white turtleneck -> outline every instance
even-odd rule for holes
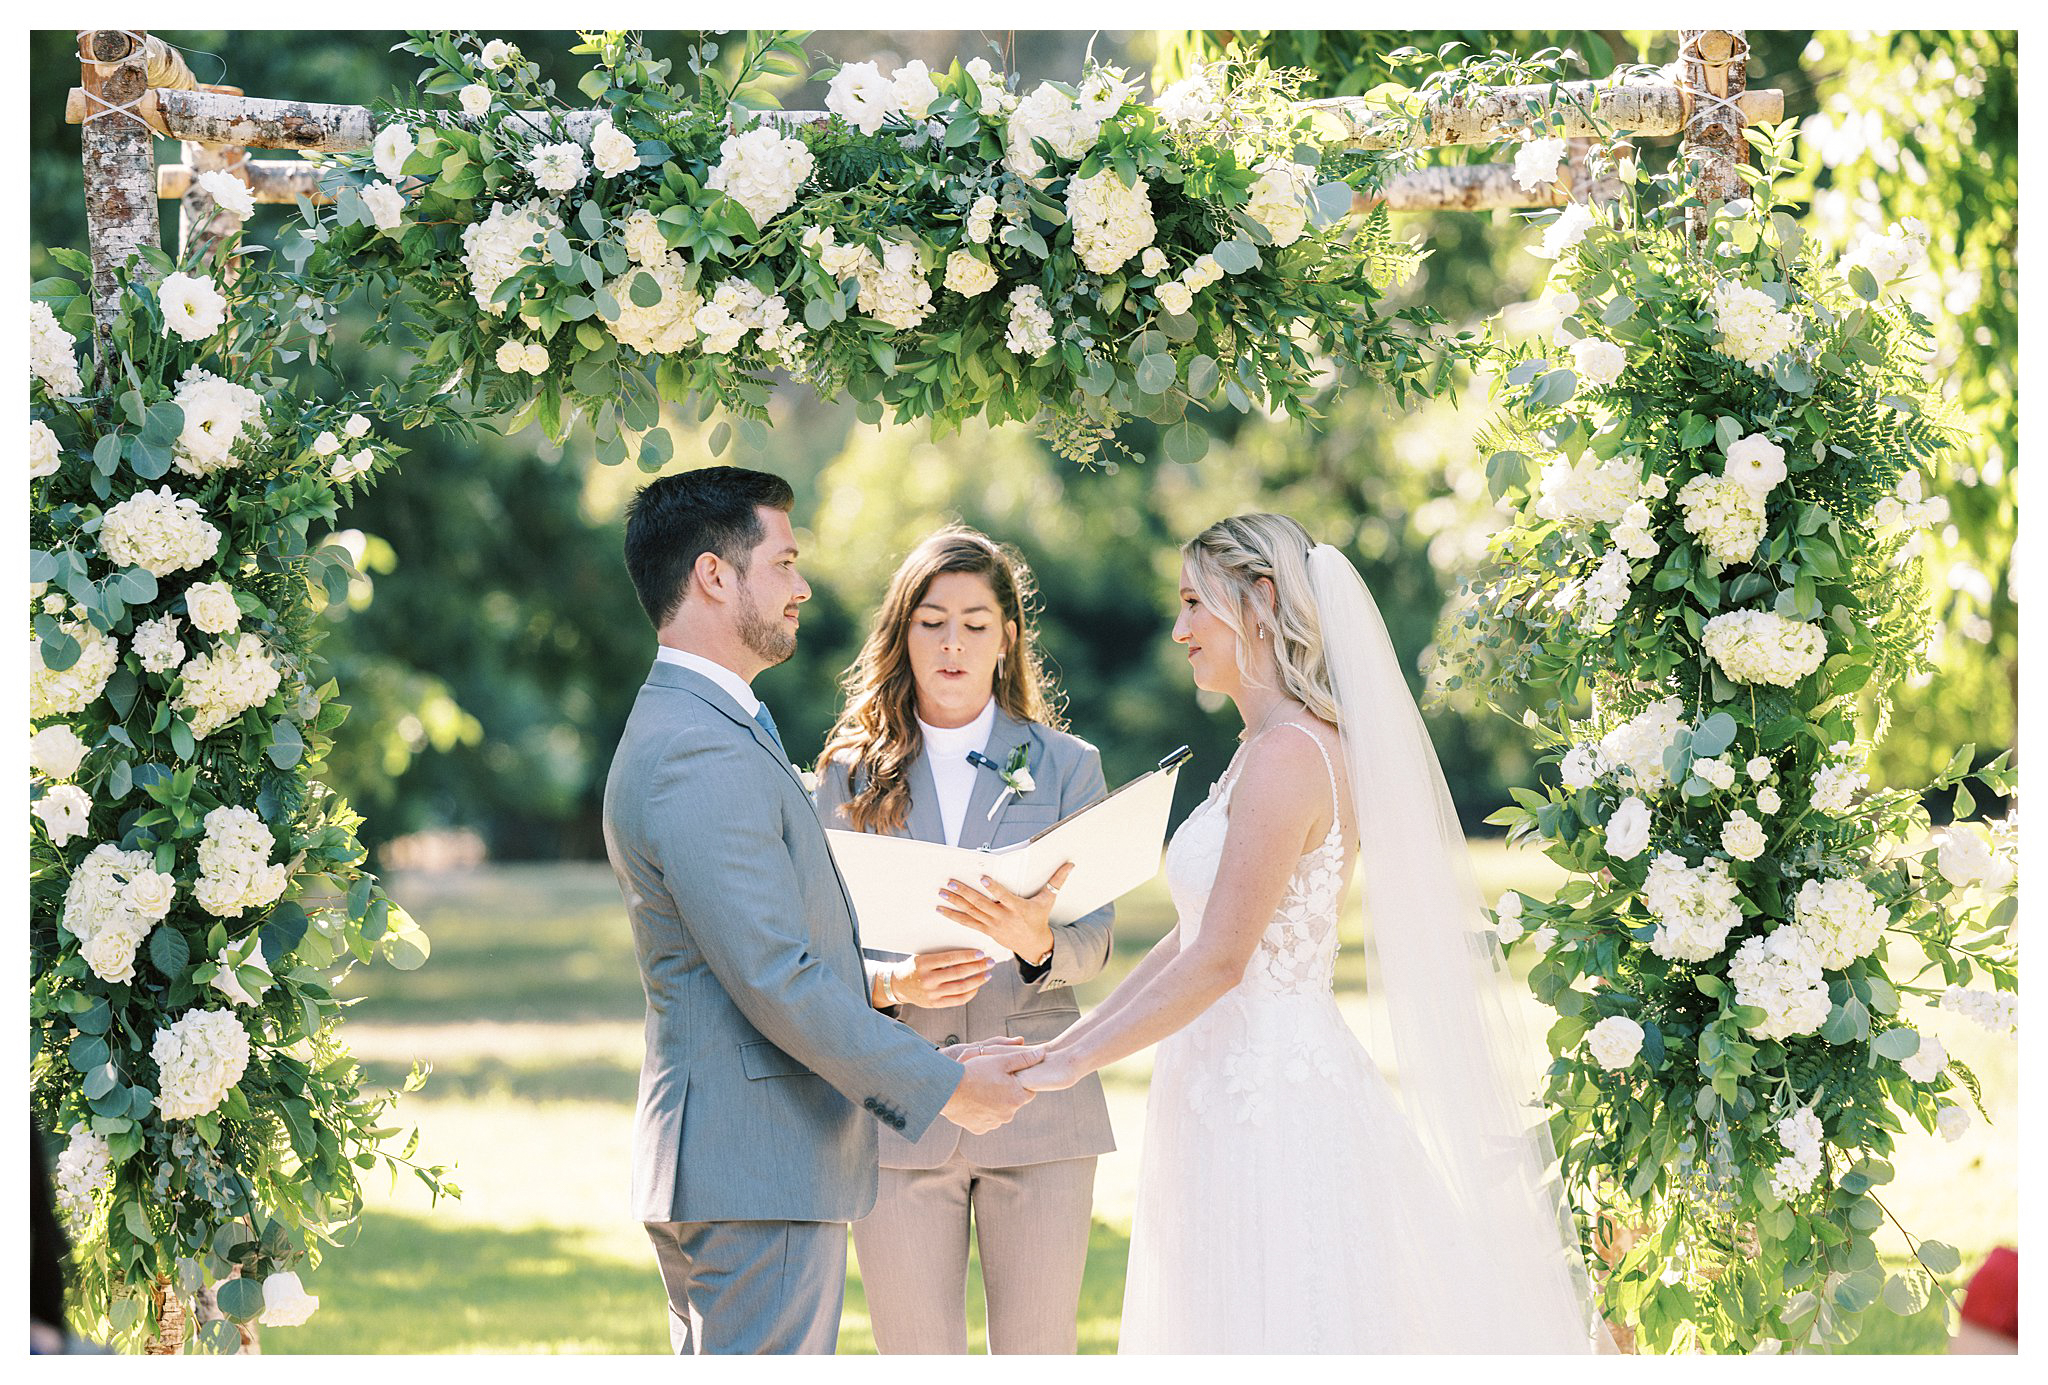
[[[969,752],[986,750],[995,717],[995,701],[992,695],[974,720],[958,728],[938,728],[917,718],[936,792],[947,845],[957,845],[977,776],[985,772],[966,760]]]

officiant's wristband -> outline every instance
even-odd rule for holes
[[[893,968],[883,970],[879,973],[884,996],[890,1006],[897,1007],[905,1004],[896,991],[894,983],[895,979]]]

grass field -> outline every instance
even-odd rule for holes
[[[419,972],[359,971],[348,1032],[373,1081],[396,1084],[415,1057],[434,1063],[432,1081],[400,1109],[422,1128],[421,1158],[457,1165],[463,1197],[432,1209],[420,1184],[373,1180],[359,1239],[307,1277],[323,1306],[305,1327],[263,1333],[266,1353],[666,1352],[666,1309],[650,1246],[628,1211],[630,1118],[641,1048],[642,993],[618,892],[606,867],[581,864],[393,877],[390,888],[431,933],[434,958]],[[1902,1139],[1893,1207],[1909,1228],[1960,1247],[1968,1270],[1993,1244],[2017,1241],[2016,1057],[2011,1045],[1960,1022],[1939,1027],[1951,1050],[1981,1075],[1994,1127],[1976,1126],[1954,1146],[1914,1130]],[[1150,1062],[1142,1055],[1104,1073],[1120,1149],[1102,1160],[1079,1334],[1083,1352],[1114,1352]],[[1125,902],[1112,967],[1080,993],[1084,1006],[1100,998],[1172,921],[1162,888],[1154,886]],[[1548,862],[1485,844],[1476,855],[1487,898],[1511,884],[1542,893],[1558,878]],[[1881,1322],[1864,1349],[1938,1351],[1942,1328],[1934,1312]],[[1339,971],[1340,1000],[1361,1034],[1372,1034],[1356,940],[1349,937]],[[840,1351],[873,1351],[857,1263],[850,1272]]]

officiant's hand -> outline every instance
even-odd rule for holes
[[[986,982],[993,968],[993,962],[986,954],[972,949],[957,949],[920,954],[898,966],[893,978],[893,990],[898,998],[908,1004],[929,1008],[949,1008],[966,1004]]]
[[[1016,1074],[1038,1062],[1039,1050],[1022,1047],[966,1059],[962,1064],[966,1074],[940,1114],[971,1133],[984,1134],[1007,1123],[1034,1095],[1022,1085]]]
[[[1049,919],[1059,891],[1075,867],[1071,861],[1062,865],[1039,892],[1029,897],[1018,895],[987,876],[980,877],[981,890],[955,880],[942,887],[939,914],[984,934],[1035,967],[1045,962],[1053,950],[1054,941]]]

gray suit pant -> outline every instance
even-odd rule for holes
[[[833,1354],[845,1292],[846,1226],[841,1222],[726,1221],[694,1223],[646,1222],[669,1300],[671,1344],[677,1354]]]
[[[1072,1354],[1076,1349],[1078,1303],[1088,1248],[1096,1158],[1092,1156],[1004,1168],[979,1168],[956,1155],[934,1169],[882,1169],[876,1210],[853,1226],[853,1238],[878,1350],[884,1354],[964,1354],[967,1349],[966,1299],[970,1218],[978,1241],[985,1289],[989,1352],[996,1354]]]

